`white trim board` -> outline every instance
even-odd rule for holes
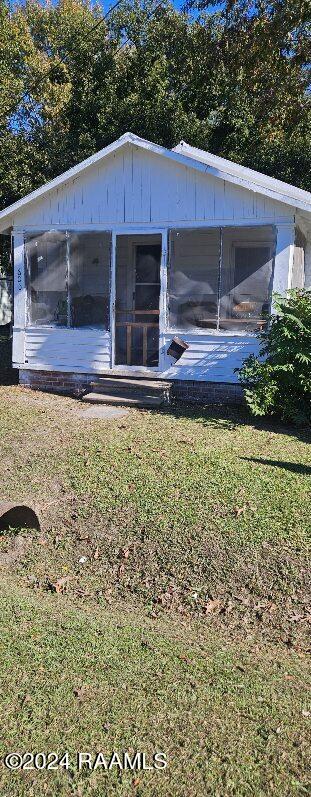
[[[92,223],[62,224],[40,224],[32,225],[26,224],[22,227],[18,225],[13,226],[13,234],[34,233],[38,234],[45,231],[82,232],[92,231],[111,232],[120,235],[161,234],[163,230],[187,229],[188,230],[204,229],[231,228],[242,227],[247,228],[288,226],[295,223],[295,217],[293,213],[293,216],[276,218],[268,217],[262,217],[258,220],[243,218],[213,219],[212,221],[206,220],[185,220],[173,222],[168,220],[163,222],[161,227],[155,223],[145,222],[138,225],[137,222],[120,224],[119,222]]]

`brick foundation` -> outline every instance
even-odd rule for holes
[[[213,404],[240,405],[244,403],[243,389],[239,384],[233,383],[210,382],[196,381],[181,380],[172,382],[171,395],[173,401],[189,404],[197,404],[202,405]]]
[[[243,404],[243,391],[240,385],[235,383],[223,383],[180,380],[172,380],[170,391],[170,401],[175,403],[197,404],[201,405],[214,404],[236,405]],[[37,390],[74,396],[82,396],[84,391],[89,389],[90,384],[95,378],[95,374],[85,374],[49,371],[29,370],[19,370],[19,381],[21,385]]]
[[[81,394],[89,388],[90,382],[94,380],[94,374],[81,374],[74,372],[42,371],[36,370],[25,370],[23,369],[19,371],[19,383],[24,386],[37,390],[75,396]]]

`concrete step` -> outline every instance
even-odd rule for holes
[[[123,369],[119,366],[116,370],[106,369],[108,370],[102,369],[100,376],[95,378],[102,379],[112,378],[115,379],[140,379],[156,381],[157,380],[162,381],[162,376],[160,372],[156,371],[147,371],[144,369],[139,367],[131,366],[129,371],[129,367]]]
[[[162,380],[155,380],[143,378],[104,377],[98,377],[91,382],[91,385],[118,388],[118,389],[122,387],[129,388],[133,387],[137,389],[152,388],[159,390],[170,387],[170,382]]]
[[[96,404],[108,404],[118,406],[150,407],[159,407],[164,403],[164,399],[163,395],[154,396],[142,395],[131,392],[121,392],[117,395],[112,393],[107,393],[95,391],[84,395],[82,401],[87,403]]]
[[[98,393],[103,393],[106,395],[114,395],[122,397],[126,394],[130,397],[132,395],[137,398],[161,396],[164,399],[168,396],[170,385],[169,383],[153,381],[154,380],[132,379],[111,379],[101,378],[91,382],[91,388]]]

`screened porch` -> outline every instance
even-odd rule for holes
[[[49,231],[27,234],[25,241],[27,276],[27,327],[86,328],[109,331],[111,343],[111,366],[142,366],[149,369],[161,369],[160,345],[161,333],[200,334],[251,334],[262,328],[270,308],[272,292],[275,231],[273,226],[261,226],[162,230],[158,232],[124,233],[113,235],[112,231]],[[66,334],[63,339],[66,347]]]

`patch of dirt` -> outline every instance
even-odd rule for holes
[[[2,536],[1,542],[8,546],[5,551],[1,550],[0,553],[0,566],[10,566],[15,564],[24,558],[32,543],[32,540],[31,536],[27,537],[22,534],[18,534],[15,536],[10,535],[7,537]]]

